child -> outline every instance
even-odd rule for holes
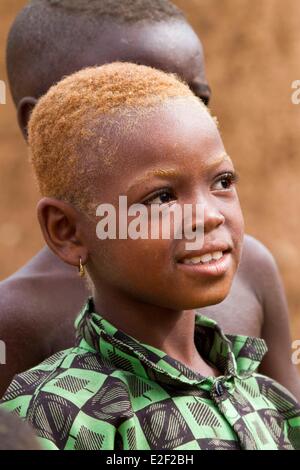
[[[7,61],[10,86],[18,112],[19,123],[25,135],[30,114],[39,97],[64,76],[90,65],[99,65],[116,60],[135,62],[155,66],[163,70],[176,73],[187,82],[192,91],[207,104],[210,94],[205,74],[202,45],[181,12],[167,0],[140,0],[136,3],[129,0],[59,0],[34,0],[22,11],[12,26],[8,42]],[[1,339],[5,341],[9,352],[6,365],[1,366],[0,395],[4,392],[14,375],[37,364],[55,352],[74,345],[73,325],[75,313],[80,309],[88,293],[84,283],[48,249],[44,248],[40,253],[16,274],[0,284],[0,311]],[[267,249],[251,237],[245,236],[241,263],[230,293],[224,303],[205,308],[204,313],[220,322],[226,332],[262,336],[267,340],[269,351],[262,364],[261,371],[279,381],[300,398],[300,389],[297,371],[290,361],[290,340],[287,306],[276,264]]]
[[[194,96],[187,86],[172,76],[151,68],[127,63],[115,63],[81,71],[65,79],[51,89],[35,108],[29,124],[29,144],[34,168],[43,198],[38,205],[38,216],[45,239],[51,249],[65,262],[89,276],[93,294],[77,319],[77,347],[57,354],[34,369],[15,378],[3,400],[3,407],[17,412],[33,426],[45,449],[166,449],[170,450],[213,449],[292,449],[300,446],[300,408],[291,394],[270,379],[254,373],[266,350],[263,340],[244,337],[226,337],[213,320],[195,314],[195,309],[220,302],[227,296],[239,262],[243,236],[243,220],[235,186],[236,176],[231,159],[227,156],[214,121],[203,103]],[[127,196],[128,206],[142,205],[149,220],[154,205],[168,212],[175,203],[181,207],[200,202],[204,207],[204,244],[198,251],[187,251],[185,239],[118,238],[99,239],[98,220],[94,215],[102,203],[119,209],[119,196]],[[195,233],[198,229],[199,221],[194,217],[188,222]]]
[[[177,72],[203,101],[208,102],[210,92],[205,75],[202,45],[193,30],[179,10],[167,0],[140,0],[136,2],[129,0],[95,0],[67,1],[35,0],[22,10],[13,24],[8,38],[7,51],[7,65],[10,88],[18,111],[18,120],[25,137],[27,133],[28,119],[37,99],[64,76],[88,66],[98,65],[116,60],[128,60],[161,67],[167,71]],[[15,374],[27,370],[56,352],[72,346],[75,340],[73,328],[75,317],[89,293],[84,283],[74,275],[73,271],[45,247],[21,270],[0,284],[0,310],[1,340],[5,341],[7,348],[7,364],[0,367],[0,397],[4,393]]]

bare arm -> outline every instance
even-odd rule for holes
[[[293,364],[291,359],[292,353],[292,342],[289,324],[289,315],[287,303],[283,285],[278,269],[277,264],[268,249],[254,239],[250,239],[250,257],[252,252],[254,258],[257,270],[253,270],[252,282],[263,307],[264,316],[263,321],[262,337],[266,342],[268,347],[268,351],[260,367],[260,373],[272,378],[287,388],[300,402],[300,377],[297,369]]]
[[[0,396],[5,392],[14,375],[34,367],[54,353],[73,346],[75,339],[74,321],[77,314],[89,295],[85,285],[74,270],[65,265],[46,248],[19,271],[8,279],[0,283],[0,339],[6,344],[6,365],[0,365]]]
[[[5,363],[0,365],[0,398],[8,387],[14,375],[30,368],[36,365],[49,355],[49,350],[43,340],[39,338],[38,331],[36,331],[37,325],[35,325],[31,318],[28,318],[23,308],[17,303],[6,303],[4,294],[2,285],[0,288],[0,314],[1,318],[0,329],[0,340],[5,344]],[[11,292],[13,295],[13,288]]]

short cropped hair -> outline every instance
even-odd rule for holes
[[[106,24],[109,19],[119,23],[136,23],[142,21],[157,21],[185,19],[183,13],[168,0],[33,0],[19,13],[10,30],[7,43],[7,54],[6,58],[9,83],[13,99],[16,105],[26,96],[38,98],[47,92],[51,85],[60,80],[63,76],[75,72],[74,65],[76,64],[81,51],[88,47],[92,47],[93,36]]]
[[[91,186],[93,182],[92,162],[89,153],[93,153],[100,160],[95,174],[99,173],[101,165],[105,164],[106,153],[115,148],[114,142],[103,142],[101,135],[93,133],[101,117],[108,122],[112,121],[111,115],[120,112],[125,113],[129,110],[135,110],[139,113],[164,101],[176,98],[188,98],[204,105],[191,91],[188,86],[174,75],[165,73],[154,68],[127,63],[114,63],[98,67],[85,69],[66,78],[51,88],[45,96],[40,99],[33,112],[29,124],[29,144],[32,162],[41,194],[68,202],[80,209],[88,210],[91,199]],[[112,150],[114,158],[122,158],[118,151]]]
[[[167,19],[171,17],[182,18],[183,14],[181,10],[168,0],[84,0],[32,0],[32,4],[36,3],[47,4],[53,7],[59,8],[74,12],[86,13],[90,13],[94,16],[98,16],[102,17],[107,16],[114,18],[122,22],[135,22],[143,20],[150,20],[159,21]]]

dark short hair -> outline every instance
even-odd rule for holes
[[[103,17],[107,16],[115,18],[123,22],[134,22],[151,19],[157,21],[167,19],[174,17],[182,17],[184,13],[168,0],[32,0],[31,4],[43,4],[48,5],[54,8],[58,8],[72,12],[89,13],[95,16]]]
[[[73,72],[71,61],[75,63],[82,47],[92,44],[93,32],[100,30],[108,19],[124,24],[146,21],[159,21],[185,19],[183,13],[173,4],[168,0],[32,0],[19,14],[15,20],[9,33],[7,44],[7,68],[10,87],[15,105],[25,96],[31,96],[38,98],[47,92],[50,86],[61,79],[60,70],[66,76]]]

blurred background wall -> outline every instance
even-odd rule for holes
[[[291,314],[293,338],[300,338],[300,289],[299,285],[300,269],[300,183],[300,107],[291,103],[291,83],[300,77],[300,0],[201,0],[175,0],[176,4],[184,10],[204,43],[208,79],[213,91],[212,110],[219,120],[227,150],[235,162],[241,178],[239,190],[248,233],[258,238],[272,251],[278,263],[285,283]],[[0,105],[0,280],[10,275],[38,251],[43,244],[36,218],[35,209],[38,195],[27,160],[26,147],[17,126],[15,112],[8,92],[6,106]],[[5,43],[8,30],[16,14],[27,2],[23,0],[0,0],[0,79],[6,80],[5,65]]]

